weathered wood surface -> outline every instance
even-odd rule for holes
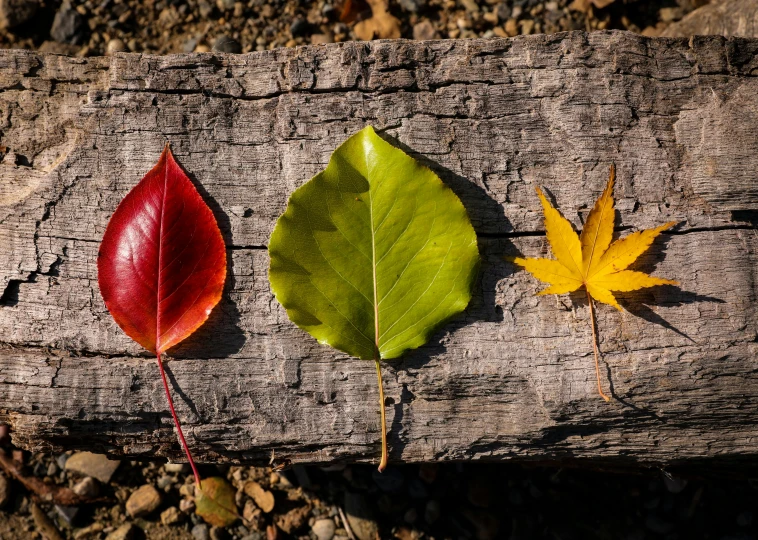
[[[296,462],[375,459],[380,447],[374,366],[322,347],[290,323],[268,288],[266,240],[291,191],[324,167],[333,148],[368,122],[431,166],[462,198],[478,231],[484,264],[475,298],[467,313],[441,330],[428,345],[384,367],[392,460],[414,461],[472,459],[590,459],[631,463],[669,463],[698,458],[738,459],[758,456],[757,216],[758,206],[758,41],[725,38],[655,39],[614,32],[465,41],[348,43],[239,55],[118,56],[110,58],[76,59],[18,51],[0,51],[0,131],[9,151],[0,167],[0,420],[11,423],[16,443],[30,449],[86,448],[133,456],[182,458],[154,362],[120,331],[104,307],[96,283],[96,254],[107,220],[122,197],[156,161],[166,139],[211,202],[228,245],[231,270],[227,293],[207,324],[174,352],[169,367],[179,412],[191,445],[201,461],[266,461],[272,452]],[[681,281],[681,288],[663,287],[621,297],[628,312],[599,308],[601,350],[615,400],[607,405],[596,393],[588,309],[581,296],[535,297],[538,282],[503,261],[504,254],[547,254],[535,184],[544,186],[578,228],[606,181],[610,162],[617,163],[618,229],[645,228],[675,219],[682,225],[656,243],[636,268]]]

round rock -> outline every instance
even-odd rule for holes
[[[237,54],[241,53],[241,46],[239,42],[234,39],[226,35],[222,35],[217,37],[214,43],[213,47],[213,51],[220,52]]]
[[[311,529],[313,533],[317,538],[319,540],[330,540],[335,536],[336,526],[333,520],[329,519],[318,519],[313,525]]]
[[[126,512],[132,517],[141,517],[149,514],[157,509],[161,502],[161,495],[152,485],[148,484],[142,486],[132,493],[126,503]]]

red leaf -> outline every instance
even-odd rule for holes
[[[199,486],[200,478],[174,408],[160,354],[186,338],[204,323],[221,297],[226,274],[226,255],[224,242],[214,216],[188,177],[174,159],[167,144],[157,164],[122,200],[108,223],[98,255],[98,281],[105,304],[118,324],[131,338],[156,355],[170,410],[177,428],[178,435]]]
[[[186,338],[206,321],[212,309],[220,299],[226,275],[226,255],[224,242],[213,214],[173,156],[167,144],[155,167],[129,192],[119,205],[107,226],[98,257],[98,281],[106,306],[125,333],[148,350],[159,355]]]

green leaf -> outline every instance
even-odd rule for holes
[[[227,481],[219,477],[213,477],[202,480],[201,489],[197,489],[195,504],[196,508],[195,513],[212,526],[221,527],[226,527],[234,523],[238,517],[235,501],[235,490]]]
[[[277,299],[286,309],[291,320],[321,342],[363,359],[392,359],[424,344],[443,322],[465,309],[469,301],[479,262],[476,236],[461,201],[433,172],[384,140],[369,126],[352,136],[334,152],[326,169],[293,193],[285,212],[279,219],[269,242],[271,287]]]

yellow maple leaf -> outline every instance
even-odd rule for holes
[[[537,190],[545,215],[546,236],[556,259],[515,257],[509,260],[529,271],[531,275],[551,285],[537,294],[541,295],[570,293],[584,286],[590,308],[599,393],[607,402],[610,398],[601,391],[593,299],[622,310],[613,295],[614,291],[625,292],[658,285],[679,285],[676,281],[654,277],[644,273],[627,269],[637,258],[649,248],[653,241],[661,232],[674,226],[677,222],[670,222],[653,229],[635,232],[611,244],[615,218],[614,200],[612,195],[615,178],[615,168],[612,164],[607,186],[589,214],[581,235],[577,235],[570,222],[551,205],[539,188]]]

